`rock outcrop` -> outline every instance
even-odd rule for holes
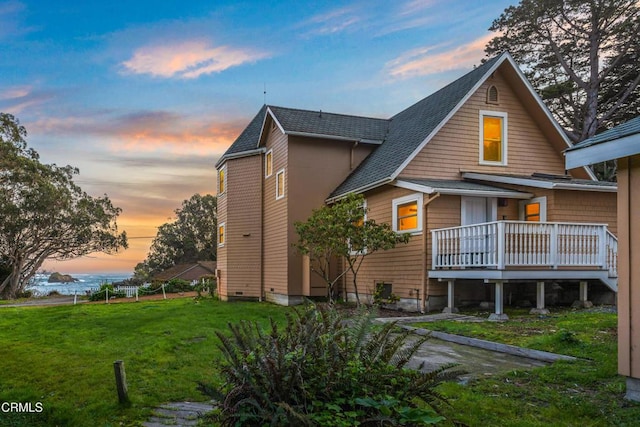
[[[58,272],[54,272],[49,276],[48,281],[50,283],[70,283],[78,281],[78,279],[74,278],[70,275],[64,274],[62,274]]]

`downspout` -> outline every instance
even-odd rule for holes
[[[428,282],[427,273],[427,244],[428,240],[427,235],[427,209],[428,205],[440,196],[440,192],[436,192],[423,203],[422,232],[422,255],[421,257],[422,261],[421,284],[421,313],[426,313],[427,291],[427,280]]]
[[[259,302],[262,302],[266,300],[265,296],[264,277],[264,260],[263,256],[264,252],[264,211],[265,207],[264,198],[264,192],[265,180],[264,178],[266,170],[265,169],[265,158],[261,155],[261,170],[262,172],[260,178],[261,185],[260,200],[260,211],[261,209],[260,224],[260,291]]]

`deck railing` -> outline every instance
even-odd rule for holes
[[[607,230],[607,226],[602,224],[568,223],[543,223],[516,221],[497,221],[486,223],[432,230],[432,269],[453,268],[491,268],[504,269],[508,267],[556,268],[561,267],[591,267],[609,271],[609,277],[617,277],[617,239]]]

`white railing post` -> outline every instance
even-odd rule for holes
[[[497,222],[497,249],[496,247],[497,254],[497,269],[502,271],[505,267],[505,222]]]
[[[558,242],[559,238],[558,228],[558,224],[554,223],[551,230],[550,241],[550,263],[553,270],[558,268],[559,259],[558,261],[559,256],[558,252],[559,248]]]
[[[435,269],[441,266],[439,262],[437,262],[438,256],[438,241],[439,235],[440,234],[433,230],[431,231],[432,249],[432,269]]]
[[[604,270],[608,270],[607,259],[607,246],[606,242],[607,238],[607,232],[606,225],[602,225],[599,229],[598,238],[598,264],[601,265]]]

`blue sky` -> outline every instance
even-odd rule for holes
[[[156,227],[171,219],[174,209],[196,192],[215,194],[214,164],[264,102],[274,105],[377,117],[391,116],[472,69],[484,56],[483,47],[492,35],[487,28],[513,1],[398,0],[394,1],[184,1],[78,1],[0,0],[0,111],[16,115],[29,132],[28,143],[40,152],[42,162],[74,165],[81,169],[76,180],[86,192],[98,196],[106,193],[123,211],[118,224],[131,236],[130,249],[117,256],[93,255],[61,264],[47,263],[47,268],[75,272],[131,272],[136,263],[144,259]]]

